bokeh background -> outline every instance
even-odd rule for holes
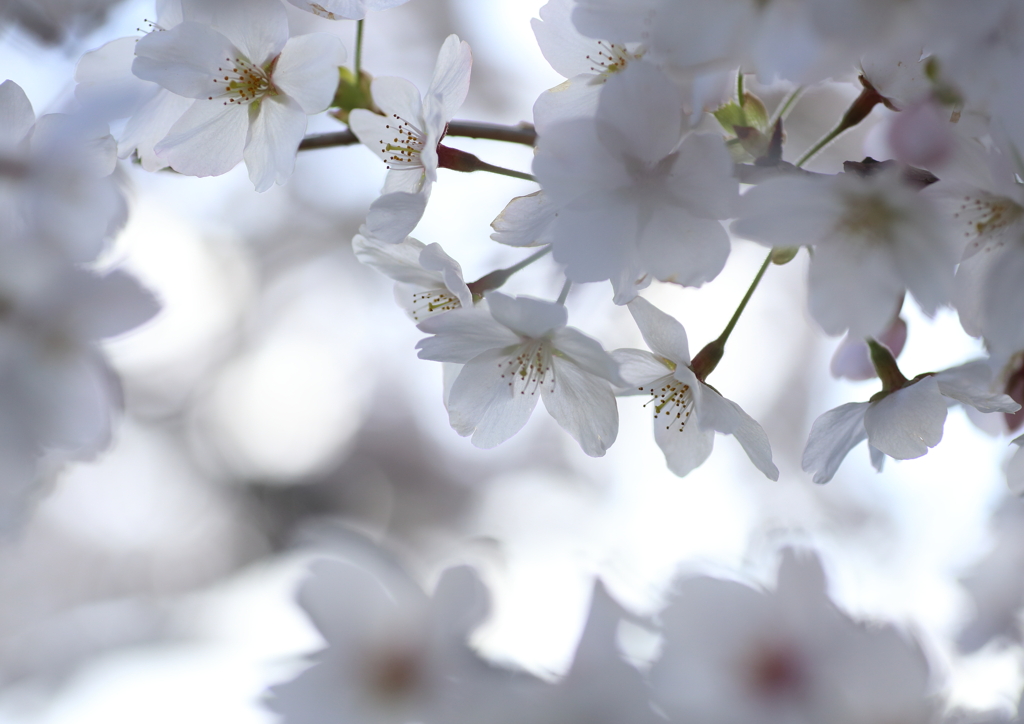
[[[128,267],[160,298],[164,310],[147,326],[106,346],[124,385],[125,407],[109,451],[55,473],[26,528],[0,544],[0,721],[6,724],[270,722],[259,702],[264,687],[292,676],[321,641],[292,598],[310,560],[323,552],[383,546],[428,586],[444,565],[467,560],[481,567],[494,593],[494,614],[474,639],[481,652],[551,678],[567,667],[596,576],[623,603],[641,614],[656,611],[676,574],[699,571],[756,582],[772,582],[779,548],[792,543],[820,550],[837,603],[860,618],[897,621],[922,638],[943,685],[965,706],[1006,708],[1016,701],[1020,683],[1020,650],[997,640],[966,656],[953,643],[978,616],[959,579],[995,544],[989,514],[1016,515],[1002,480],[1007,441],[981,433],[960,408],[949,412],[943,443],[923,458],[871,470],[865,445],[853,451],[831,484],[817,487],[799,467],[810,422],[826,409],[873,395],[875,384],[835,381],[827,372],[837,342],[818,331],[805,312],[805,256],[768,271],[711,382],[764,425],[782,475],[777,483],[761,477],[732,438],[719,437],[711,460],[683,480],[667,472],[641,398],[620,400],[620,437],[604,459],[590,459],[540,410],[519,435],[493,451],[478,450],[451,430],[441,400],[441,365],[416,359],[414,345],[423,336],[392,301],[391,282],[355,261],[349,244],[382,184],[385,168],[367,149],[356,146],[303,152],[290,183],[256,195],[242,166],[220,178],[198,179],[122,165],[132,209],[129,223],[103,265]],[[542,0],[413,0],[367,19],[363,67],[375,75],[398,75],[426,88],[442,39],[455,32],[474,49],[473,83],[459,118],[510,124],[531,120],[536,95],[563,80],[545,64],[529,26]],[[5,0],[0,3],[0,80],[13,79],[25,89],[38,114],[74,109],[74,69],[82,53],[142,28],[155,11],[147,0]],[[472,280],[525,256],[489,240],[489,224],[512,197],[536,190],[528,181],[443,171],[416,238],[441,244]],[[723,275],[699,291],[657,284],[644,295],[685,324],[693,353],[721,331],[763,258],[763,249],[739,239]],[[909,376],[967,360],[981,351],[949,310],[929,321],[908,303],[909,341],[899,364]],[[627,312],[612,305],[607,284],[576,286],[569,297],[570,321],[609,348],[644,346]],[[857,90],[851,82],[808,90],[788,120],[787,158],[797,155],[828,130]],[[831,172],[868,154],[883,158],[887,111],[879,105],[869,120],[815,159],[812,169]],[[562,284],[557,267],[546,258],[513,278],[507,290],[554,299]],[[449,142],[496,164],[528,171],[532,152],[524,147],[458,138]],[[325,21],[288,6],[293,28],[337,33],[353,51],[355,23]],[[337,130],[336,120],[311,118],[310,132]],[[759,90],[771,108],[789,89]]]

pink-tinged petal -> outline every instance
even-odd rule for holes
[[[933,377],[927,377],[895,392],[870,405],[864,417],[864,424],[870,444],[895,459],[910,459],[922,456],[940,441],[947,412],[947,401],[940,392],[937,380]]]
[[[619,375],[618,364],[604,348],[594,339],[571,327],[564,327],[555,331],[552,337],[553,353],[556,357],[570,360],[584,371],[592,375],[602,378],[619,387],[626,385],[626,381]]]
[[[362,143],[382,159],[386,161],[391,154],[385,149],[386,145],[394,134],[388,127],[390,125],[388,119],[380,115],[364,109],[355,109],[350,112],[348,123],[350,129]]]
[[[807,444],[802,455],[802,468],[805,472],[812,473],[814,482],[822,485],[832,479],[841,463],[852,449],[867,438],[867,432],[864,425],[864,418],[870,403],[864,403],[848,403],[828,411],[819,416],[812,425]]]
[[[292,38],[286,43],[278,58],[273,71],[273,83],[281,91],[295,100],[307,114],[319,113],[329,107],[337,89],[338,81],[337,69],[345,60],[347,54],[340,38],[326,33],[313,33]]]
[[[934,378],[942,395],[974,408],[984,413],[997,412],[1014,413],[1022,407],[1008,395],[990,392],[988,383],[991,372],[989,365],[982,361],[969,363],[935,374]]]
[[[465,365],[453,385],[448,398],[448,408],[451,426],[462,436],[472,435],[472,443],[479,448],[493,448],[516,434],[527,422],[540,396],[537,391],[516,391],[513,385],[505,378],[510,364],[509,353],[495,349],[475,357]],[[449,317],[453,312],[437,318]]]
[[[642,267],[659,280],[676,283],[685,286],[700,286],[716,277],[724,267],[731,250],[731,246],[728,235],[721,223],[715,220],[695,217],[682,208],[664,205],[655,211],[644,227],[638,240],[638,254]]]
[[[642,163],[652,167],[671,153],[679,143],[683,127],[683,109],[678,89],[659,68],[649,63],[630,63],[623,71],[611,75],[601,90],[596,116],[598,137],[614,157]]]
[[[491,225],[495,232],[490,237],[497,242],[516,247],[525,247],[542,245],[551,242],[551,225],[557,213],[556,207],[550,203],[542,190],[532,194],[512,199]]]
[[[183,11],[189,20],[196,16],[189,11],[201,5],[203,10],[195,9],[194,13],[205,12],[208,16],[208,22],[232,41],[245,57],[256,65],[263,66],[281,53],[290,36],[286,10],[278,0],[217,0],[213,2],[206,0],[182,0]]]
[[[447,313],[431,317],[419,323],[418,328],[434,336],[423,339],[416,345],[419,358],[447,362],[465,363],[483,353],[497,348],[504,349],[518,345],[521,341],[518,336],[494,320],[487,309],[480,306],[453,310]]]
[[[472,55],[468,44],[453,34],[447,37],[440,50],[432,79],[426,94],[438,94],[444,122],[451,120],[464,102],[469,89]]]
[[[459,298],[461,304],[466,307],[472,306],[472,295],[464,280],[461,268],[457,261],[448,255],[438,243],[432,243],[424,248],[418,259],[420,265],[425,269],[441,275],[445,286]]]
[[[554,386],[544,385],[542,395],[547,411],[579,444],[585,453],[592,457],[602,457],[617,437],[618,423],[617,408],[611,385],[606,381],[577,367],[573,362],[552,356],[552,364],[554,379]]]
[[[659,309],[642,297],[637,297],[627,305],[648,347],[656,354],[678,365],[686,366],[690,364],[687,335],[683,326],[675,319]]]
[[[830,371],[833,377],[860,381],[875,378],[876,372],[870,360],[867,343],[861,338],[847,335],[836,350],[831,360]],[[876,339],[886,346],[897,359],[905,344],[907,337],[907,325],[901,317],[897,317],[885,332]]]
[[[266,96],[257,104],[250,104],[249,109],[250,124],[248,136],[243,154],[250,178],[258,192],[267,191],[275,182],[284,183],[292,174],[299,145],[306,130],[307,116],[298,103],[286,95]]]
[[[196,99],[216,98],[224,92],[224,85],[214,81],[225,74],[223,70],[228,62],[239,55],[239,51],[228,38],[207,25],[191,22],[185,22],[165,31],[153,32],[142,38],[135,45],[136,57],[132,65],[132,72],[141,79],[155,82],[178,95]]]
[[[539,299],[524,296],[512,297],[496,291],[488,291],[485,296],[494,319],[522,337],[537,339],[541,338],[557,329],[564,327],[567,321],[567,310],[563,305]]]
[[[654,433],[655,439],[665,456],[668,469],[679,477],[683,477],[703,463],[712,453],[714,441],[714,430],[702,428],[692,416],[682,423],[674,418],[656,417],[654,421]]]
[[[177,171],[184,174],[202,177],[219,175],[227,172],[242,160],[249,124],[248,107],[236,104],[227,104],[218,100],[195,100],[192,105],[171,128],[168,136],[155,147],[157,155]]]
[[[679,148],[668,181],[673,194],[692,216],[707,219],[726,219],[735,216],[739,198],[738,182],[733,176],[733,163],[720,135],[692,133],[685,138]]]
[[[647,351],[634,349],[620,349],[610,352],[611,356],[619,364],[619,373],[627,385],[617,390],[618,395],[636,395],[643,394],[646,387],[650,387],[652,383],[663,378],[667,378],[671,371],[662,359]]]
[[[366,227],[373,236],[385,242],[398,243],[409,235],[422,218],[429,194],[396,192],[384,194],[371,204],[366,221]]]
[[[0,86],[0,148],[12,148],[24,141],[34,125],[36,119],[32,106],[23,89],[17,84],[10,80],[6,80]]]
[[[384,112],[388,123],[395,124],[404,121],[412,125],[413,129],[419,133],[425,135],[425,131],[420,127],[422,123],[422,104],[419,91],[414,84],[402,78],[384,76],[375,78],[371,85],[371,92],[374,100],[380,109]],[[391,142],[393,133],[386,138]]]
[[[769,439],[761,426],[741,409],[738,404],[721,396],[714,390],[704,384],[702,392],[698,422],[701,426],[711,428],[718,432],[735,436],[753,464],[772,481],[778,480],[779,471],[772,461],[772,454]]]
[[[155,171],[167,167],[167,162],[158,157],[154,149],[157,144],[167,136],[173,126],[184,114],[195,101],[178,95],[160,87],[158,93],[140,108],[126,123],[118,144],[118,154],[122,159],[130,156],[133,152],[137,153],[143,168],[148,171]]]

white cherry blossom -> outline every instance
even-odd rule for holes
[[[674,86],[657,68],[641,61],[610,77],[603,87],[596,116],[554,124],[539,139],[532,171],[542,186],[551,219],[550,237],[555,260],[566,265],[565,275],[574,282],[612,281],[618,304],[628,302],[651,277],[694,287],[712,279],[722,270],[731,248],[728,236],[718,219],[731,217],[738,191],[729,154],[720,136],[694,133],[683,136],[684,113]]]
[[[628,394],[650,394],[654,415],[654,437],[665,455],[668,468],[677,475],[684,476],[703,463],[712,452],[715,432],[734,435],[754,465],[771,480],[778,480],[779,472],[773,462],[769,440],[761,427],[735,403],[725,398],[695,375],[691,365],[686,332],[680,323],[641,297],[636,297],[627,305],[652,353],[633,349],[617,349],[612,355],[620,364],[621,373],[629,385]]]
[[[525,425],[540,397],[551,416],[576,440],[587,455],[602,456],[617,436],[618,416],[611,384],[621,384],[616,363],[599,343],[567,325],[567,313],[563,305],[527,297],[511,297],[492,291],[485,295],[486,305],[468,309],[459,309],[425,320],[418,327],[434,336],[419,341],[420,358],[465,364],[452,386],[447,401],[451,426],[462,436],[471,436],[474,446],[492,448],[513,436]]]
[[[401,241],[413,230],[423,213],[432,183],[437,180],[438,146],[447,129],[447,125],[464,101],[469,89],[472,55],[468,44],[451,34],[445,41],[439,53],[432,79],[422,99],[416,87],[407,80],[393,77],[376,77],[371,86],[374,101],[385,115],[379,115],[364,109],[354,109],[350,114],[348,123],[354,134],[386,163],[389,169],[381,197],[371,208],[366,225],[377,238],[395,243]]]
[[[278,0],[223,0],[214,4],[196,0],[182,0],[182,22],[170,29],[151,33],[137,42],[133,72],[142,79],[153,81],[176,94],[195,100],[154,149],[175,170],[192,176],[222,175],[244,159],[256,191],[265,191],[275,183],[284,183],[293,171],[296,152],[306,129],[308,115],[326,110],[333,98],[337,84],[337,69],[346,56],[339,38],[322,32],[290,38],[286,11]]]
[[[814,474],[814,483],[825,483],[832,479],[847,454],[860,443],[867,440],[873,464],[880,471],[885,455],[900,460],[918,458],[940,442],[949,405],[959,402],[983,412],[1014,412],[1021,407],[1007,395],[990,392],[988,382],[991,371],[985,362],[973,362],[936,373],[921,376],[884,395],[877,395],[868,402],[844,404],[819,416],[812,425],[802,460],[803,470]]]
[[[948,225],[943,223],[933,202],[903,182],[899,168],[878,171],[866,177],[850,172],[831,177],[791,177],[771,179],[749,190],[741,199],[739,218],[731,224],[734,233],[770,246],[810,245],[814,248],[808,275],[810,313],[826,332],[834,335],[849,331],[853,337],[876,336],[888,327],[908,290],[929,316],[950,299],[957,253]]]
[[[460,265],[443,251],[437,243],[426,245],[410,237],[397,244],[382,242],[369,235],[361,233],[353,237],[352,244],[357,259],[396,281],[395,292],[396,300],[414,321],[418,322],[432,315],[460,308],[472,307],[472,295],[463,278]]]

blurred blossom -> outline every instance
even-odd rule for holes
[[[881,721],[925,724],[937,713],[929,664],[918,645],[892,625],[870,625],[852,620],[828,598],[826,577],[816,557],[787,550],[783,553],[775,590],[761,591],[735,582],[702,577],[683,580],[677,586],[675,598],[661,615],[664,637],[663,653],[650,671],[655,700],[671,720],[729,724],[820,722],[876,724]]]

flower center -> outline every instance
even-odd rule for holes
[[[449,311],[461,307],[461,302],[457,297],[447,290],[440,290],[434,289],[414,293],[411,313],[414,321],[418,321],[436,312]]]
[[[271,81],[269,69],[273,66],[274,60],[269,63],[267,69],[258,66],[242,56],[234,58],[226,58],[226,66],[217,68],[223,75],[212,80],[224,89],[220,97],[226,98],[224,105],[234,104],[245,105],[258,100],[267,94],[277,92]],[[212,100],[214,96],[210,96],[208,100]]]
[[[597,41],[598,49],[596,53],[585,55],[586,59],[591,63],[591,71],[600,75],[598,81],[602,82],[610,75],[623,69],[630,62],[639,58],[640,56],[627,50],[625,46],[600,40]]]
[[[893,228],[902,218],[901,212],[888,203],[881,194],[873,193],[869,194],[849,194],[844,199],[845,210],[836,226],[836,230],[846,236],[859,238],[872,245],[888,244],[894,237]]]
[[[693,396],[689,385],[680,382],[673,377],[667,376],[655,382],[649,387],[639,387],[639,390],[648,392],[652,397],[644,406],[654,404],[654,420],[662,419],[667,430],[676,427],[678,431],[682,432],[693,410]]]
[[[425,134],[417,127],[396,114],[391,114],[396,123],[390,123],[384,126],[395,134],[391,141],[381,141],[384,158],[388,169],[418,167],[423,165],[420,159],[420,154],[425,144]]]
[[[965,196],[959,209],[954,215],[954,219],[962,219],[967,225],[968,230],[963,232],[965,237],[977,236],[971,244],[972,249],[987,244],[980,237],[993,237],[999,232],[1020,221],[1024,215],[1024,208],[1006,197],[985,194],[976,198]]]
[[[555,383],[550,351],[547,344],[542,341],[534,340],[517,348],[518,354],[504,362],[499,363],[499,368],[506,368],[500,377],[506,380],[514,393],[535,395],[545,384],[550,383],[549,391],[554,393]]]

